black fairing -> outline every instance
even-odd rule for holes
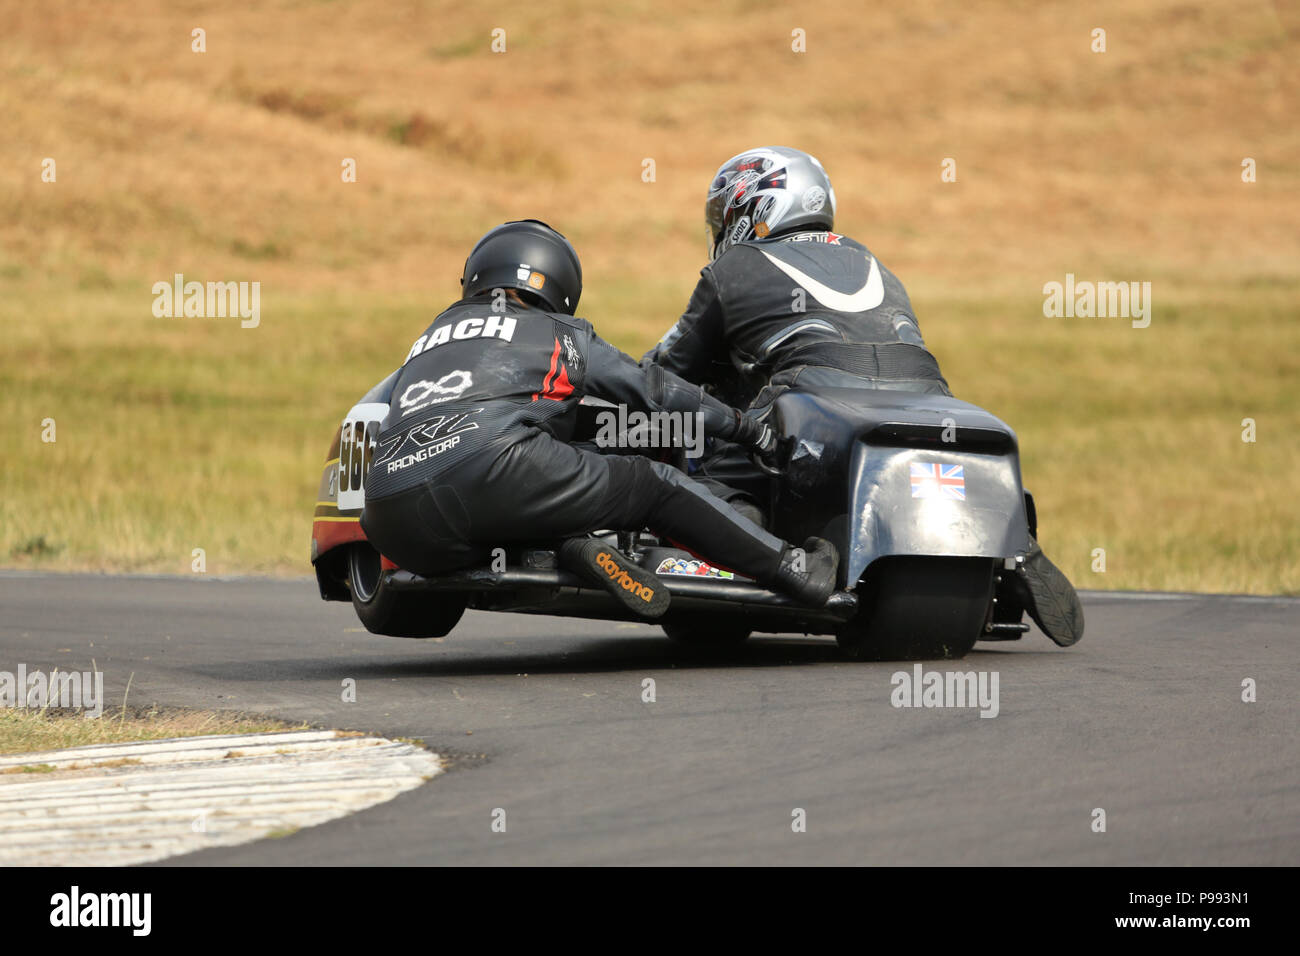
[[[852,586],[872,560],[889,555],[925,554],[1008,558],[1027,547],[1027,519],[1020,478],[1016,435],[1004,422],[977,406],[941,395],[887,390],[822,388],[814,392],[786,392],[777,399],[773,415],[774,428],[792,443],[782,479],[774,482],[770,513],[776,516],[776,534],[799,543],[812,534],[830,538],[842,555],[842,586]],[[962,466],[964,475],[963,501],[927,500],[914,497],[909,476],[911,462],[937,462]]]

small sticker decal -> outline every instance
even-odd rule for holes
[[[802,198],[802,206],[805,212],[814,213],[822,210],[826,201],[826,192],[821,186],[814,185],[808,187],[804,192]]]
[[[704,561],[696,559],[664,558],[655,571],[659,574],[666,574],[700,576],[712,577],[731,580],[735,577],[733,573],[716,568]]]
[[[729,242],[733,244],[744,241],[750,229],[751,221],[748,216],[742,216],[733,226],[729,235]]]
[[[582,357],[576,348],[570,335],[566,333],[563,336],[563,345],[567,362],[572,367],[576,369],[580,369],[582,364]]]
[[[965,500],[964,466],[959,465],[934,462],[912,462],[910,468],[911,498],[934,498],[946,500]]]

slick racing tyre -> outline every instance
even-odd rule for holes
[[[440,593],[393,591],[383,583],[380,553],[368,542],[358,542],[350,548],[348,561],[349,583],[353,605],[359,619],[370,632],[390,636],[416,638],[443,637],[453,629],[463,615],[466,605],[463,597]]]
[[[859,586],[860,611],[837,632],[837,643],[850,660],[883,661],[957,659],[969,652],[982,632],[994,592],[994,562],[983,558],[907,557],[884,558],[869,567]]]

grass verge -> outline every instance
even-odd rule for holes
[[[50,292],[41,301],[46,323],[21,322],[23,295],[0,302],[9,338],[0,373],[0,420],[22,425],[0,432],[0,458],[5,464],[5,494],[0,499],[0,565],[33,569],[192,573],[200,548],[206,573],[307,574],[310,518],[327,442],[348,406],[398,362],[433,310],[431,303],[400,295],[286,297],[256,330],[220,320],[154,319],[134,294]],[[993,296],[926,286],[918,279],[912,295],[927,339],[957,396],[983,406],[1010,424],[1020,437],[1024,480],[1037,499],[1043,547],[1080,588],[1300,594],[1300,502],[1292,488],[1300,463],[1300,412],[1293,385],[1300,377],[1300,282],[1228,289],[1159,283],[1151,327],[1135,330],[1125,319],[1045,319],[1040,298]],[[653,318],[682,305],[673,289],[629,283],[593,294],[588,314],[607,338],[636,355],[650,344]],[[46,418],[55,421],[56,441],[40,440]],[[1254,421],[1255,441],[1242,441],[1246,420]]]
[[[0,754],[31,753],[100,744],[210,735],[271,732],[308,729],[308,724],[288,722],[266,716],[173,708],[129,708],[91,719],[81,714],[56,710],[0,709]],[[41,765],[14,768],[21,772],[43,772]]]

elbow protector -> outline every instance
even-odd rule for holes
[[[687,414],[702,413],[706,434],[727,440],[733,439],[741,417],[739,412],[706,393],[702,386],[692,384],[657,365],[651,364],[645,367],[648,397],[657,409]]]
[[[675,375],[666,372],[661,366],[651,364],[646,367],[647,391],[651,402],[658,408],[666,411],[693,412],[699,410],[704,392],[701,387],[686,382]]]

